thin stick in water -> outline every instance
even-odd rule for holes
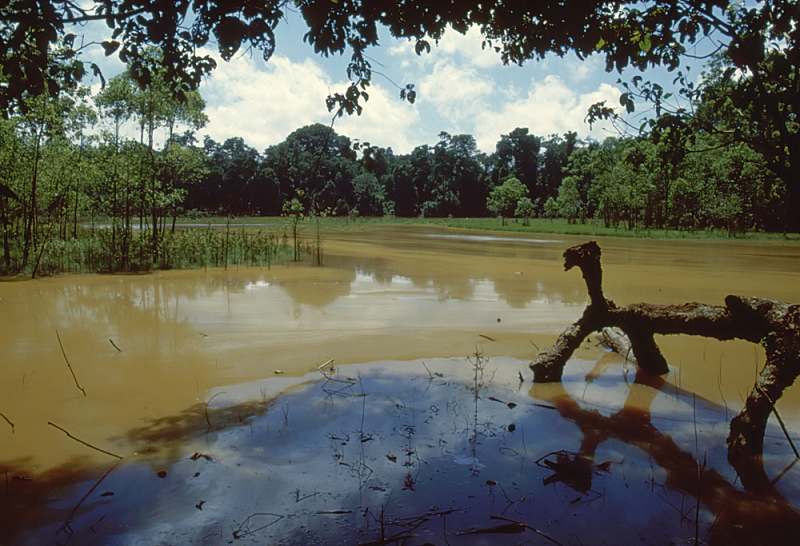
[[[66,363],[77,387],[83,394],[86,397],[86,392],[80,385],[77,379],[69,361],[65,352],[57,330],[56,331],[57,339]]]
[[[70,438],[90,448],[110,456],[114,457],[118,459],[123,459],[124,457],[105,450],[88,443],[73,436],[68,431],[53,423],[48,421],[48,425],[49,425],[61,431],[65,434]]]
[[[223,392],[219,392],[214,395],[206,402],[204,410],[205,418],[207,422],[209,431],[213,430],[213,427],[210,421],[208,410],[209,405],[211,402],[215,397],[225,393],[225,391],[221,391]]]
[[[122,350],[116,345],[112,339],[109,339],[109,341],[114,348],[119,352],[122,352]]]
[[[767,400],[770,404],[772,410],[781,428],[797,459],[800,459],[800,454],[794,444],[784,423],[775,406],[775,405],[769,396],[761,387],[757,387],[757,389]]]
[[[15,432],[15,427],[14,423],[9,420],[4,414],[0,413],[0,417],[1,417],[11,426],[12,432],[12,433]]]
[[[491,515],[489,519],[496,520],[506,521],[514,524],[521,525],[553,543],[558,545],[563,546],[563,544],[554,538],[547,534],[537,529],[530,525],[508,518],[500,516]]]
[[[70,529],[70,526],[78,509],[83,503],[96,489],[113,470],[119,465],[119,461],[116,462],[93,486],[80,500],[76,506],[73,509],[65,521],[59,529],[58,532],[64,531],[71,537],[72,533]]]

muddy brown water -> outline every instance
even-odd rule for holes
[[[0,418],[0,466],[28,478],[69,462],[109,460],[49,424],[56,425],[87,443],[131,459],[141,452],[144,444],[129,441],[131,430],[161,422],[168,430],[169,418],[206,402],[212,389],[266,378],[300,377],[333,358],[336,365],[384,360],[407,361],[429,358],[466,357],[480,350],[485,356],[530,360],[581,314],[588,299],[578,271],[563,272],[561,255],[565,248],[586,241],[589,237],[474,232],[422,227],[373,227],[360,231],[327,234],[324,241],[324,267],[290,263],[271,267],[157,272],[133,275],[80,275],[0,282],[0,411],[13,425]],[[668,304],[695,301],[720,305],[727,294],[743,294],[800,303],[800,247],[797,243],[687,240],[673,241],[600,237],[606,296],[621,305],[639,301]],[[675,336],[658,340],[673,370],[668,380],[737,412],[765,358],[762,349],[751,344]],[[794,387],[778,404],[791,423],[800,408],[800,388]],[[598,348],[588,343],[577,356],[596,361],[601,356]],[[155,442],[143,448],[157,453],[162,447]]]

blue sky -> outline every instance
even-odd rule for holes
[[[404,154],[423,144],[436,145],[440,132],[474,135],[480,152],[492,153],[499,138],[518,127],[527,127],[532,134],[543,137],[575,130],[581,138],[601,139],[619,134],[609,123],[599,123],[590,128],[584,120],[590,104],[605,100],[616,107],[622,90],[616,73],[605,73],[603,58],[595,57],[582,61],[573,55],[562,57],[552,56],[520,66],[504,66],[496,52],[481,47],[482,37],[476,29],[464,35],[450,30],[431,52],[416,56],[413,42],[394,39],[384,31],[381,46],[369,51],[375,73],[362,116],[345,116],[336,120],[335,129],[338,133]],[[325,105],[325,99],[331,92],[343,92],[347,85],[346,68],[349,58],[338,56],[327,58],[314,54],[312,47],[303,42],[304,24],[296,14],[289,14],[276,33],[278,47],[269,62],[264,62],[260,51],[241,51],[229,62],[217,58],[218,67],[199,89],[207,104],[208,125],[197,132],[199,137],[206,135],[220,142],[231,137],[242,137],[247,144],[261,151],[284,140],[295,129],[313,123],[329,124],[332,118]],[[414,83],[418,98],[413,105],[399,99],[398,86]],[[104,58],[99,50],[96,54],[107,78],[122,69],[121,63]],[[130,127],[131,139],[139,134],[135,127]]]

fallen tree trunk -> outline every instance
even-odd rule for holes
[[[678,305],[659,305],[640,303],[619,307],[603,296],[602,285],[601,251],[596,242],[591,241],[568,249],[564,252],[565,270],[579,267],[587,286],[590,302],[580,319],[564,331],[547,353],[536,358],[531,364],[535,382],[560,381],[564,367],[574,351],[590,333],[616,326],[628,336],[635,361],[642,370],[659,375],[668,373],[668,364],[654,340],[654,334],[679,334],[698,335],[721,340],[739,339],[762,344],[766,350],[766,361],[757,381],[742,410],[731,422],[727,457],[733,462],[762,454],[765,427],[773,405],[800,374],[800,306],[772,300],[729,295],[725,299],[725,306],[690,303]]]

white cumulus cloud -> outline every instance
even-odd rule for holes
[[[541,81],[533,80],[526,94],[514,100],[487,106],[476,121],[474,134],[479,148],[487,152],[494,151],[496,143],[502,134],[506,134],[517,127],[527,127],[532,134],[544,137],[554,134],[561,134],[571,131],[578,132],[579,138],[589,136],[601,140],[607,136],[609,127],[607,123],[597,123],[590,129],[585,120],[589,107],[593,104],[605,100],[614,105],[621,91],[606,83],[601,83],[593,90],[586,92],[579,92],[567,85],[559,75],[549,74]]]
[[[332,84],[323,70],[312,58],[300,63],[295,63],[284,57],[275,55],[267,64],[260,59],[240,57],[228,62],[221,61],[210,77],[199,90],[207,103],[206,113],[210,122],[202,131],[218,142],[231,137],[242,137],[247,144],[262,151],[269,146],[280,143],[295,129],[316,122],[324,122],[332,117],[325,106],[325,97],[333,91]]]

